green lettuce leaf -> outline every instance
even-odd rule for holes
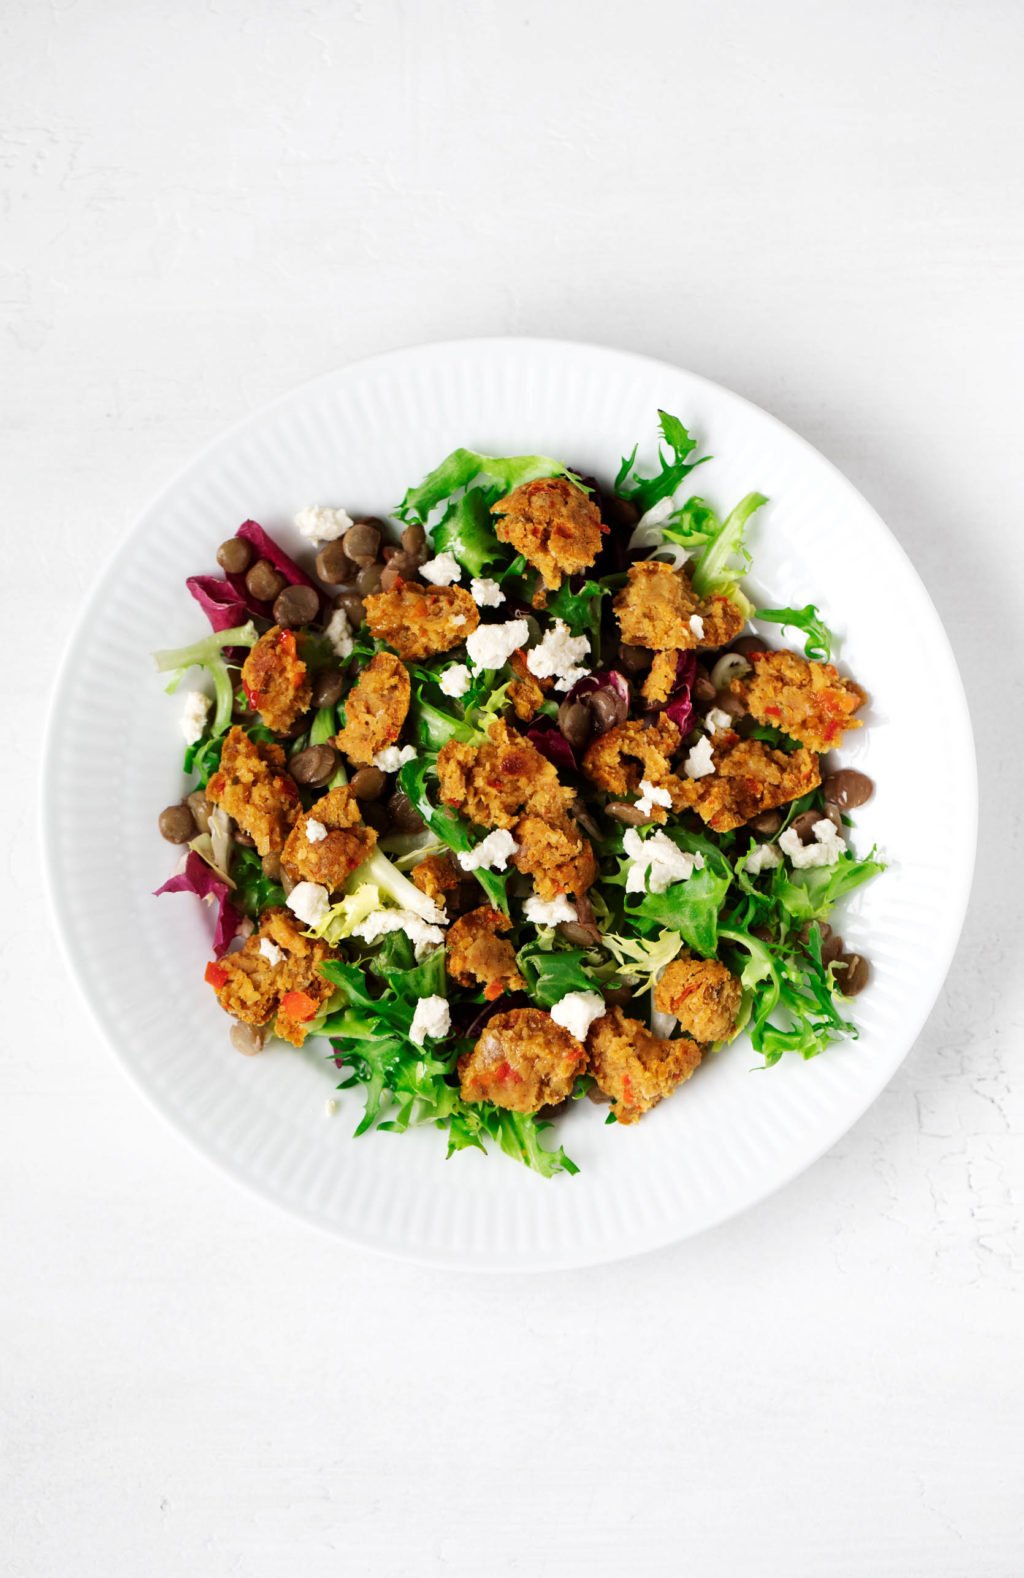
[[[659,429],[669,453],[659,446],[659,473],[647,479],[634,470],[638,446],[634,445],[631,455],[623,458],[614,485],[615,493],[633,503],[642,514],[662,499],[672,495],[685,477],[701,462],[690,462],[689,457],[696,448],[696,441],[678,418],[659,409]]]
[[[802,608],[758,609],[754,618],[801,631],[805,636],[804,652],[809,659],[824,662],[830,661],[834,640],[830,630],[821,618],[816,605],[809,604]]]
[[[474,484],[485,485],[491,484],[500,489],[502,495],[527,482],[546,477],[566,476],[578,483],[579,479],[560,462],[545,456],[494,457],[460,447],[451,453],[416,486],[408,490],[395,513],[404,521],[425,523],[435,507],[461,490]]]

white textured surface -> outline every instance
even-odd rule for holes
[[[726,1229],[624,1268],[496,1282],[396,1267],[341,1248],[231,1189],[150,1115],[91,1032],[47,945],[31,794],[5,774],[4,1056],[0,1066],[0,1506],[5,1570],[13,1574],[458,1573],[671,1573],[1020,1575],[1021,1374],[1021,1050],[1019,753],[1010,726],[1022,703],[1019,375],[1023,351],[1019,69],[1024,20],[1016,4],[635,6],[395,5],[46,6],[20,1],[1,17],[4,540],[8,596],[7,728],[14,762],[33,759],[56,642],[97,562],[168,474],[227,422],[305,376],[388,346],[457,334],[523,332],[591,338],[664,356],[731,385],[776,412],[838,463],[888,520],[921,571],[954,638],[972,702],[982,766],[982,847],[972,915],[944,997],[899,1076],[848,1137],[795,1185]]]
[[[771,417],[707,380],[649,359],[577,344],[518,338],[440,344],[364,361],[291,391],[214,443],[168,487],[119,546],[64,657],[44,760],[48,868],[60,902],[62,935],[95,1016],[108,1026],[125,1066],[161,1109],[211,1157],[277,1202],[355,1243],[457,1268],[552,1269],[619,1258],[675,1242],[757,1203],[817,1158],[854,1123],[898,1066],[932,1008],[961,929],[974,855],[975,769],[967,710],[947,641],[919,581],[875,514],[829,463]],[[290,551],[303,551],[290,520],[302,491],[383,512],[460,439],[483,451],[564,455],[585,474],[610,476],[639,431],[645,462],[655,456],[655,411],[681,412],[715,457],[702,469],[700,490],[723,514],[756,483],[769,498],[752,533],[759,603],[793,607],[815,596],[841,641],[843,658],[873,699],[839,759],[869,772],[879,789],[857,818],[855,848],[882,847],[891,863],[885,878],[854,894],[841,925],[848,944],[871,957],[872,987],[855,1005],[859,1037],[809,1064],[789,1057],[763,1079],[746,1040],[707,1063],[682,1094],[630,1130],[605,1127],[589,1102],[580,1103],[557,1127],[581,1175],[546,1183],[474,1151],[443,1167],[437,1132],[349,1141],[363,1104],[354,1094],[339,1098],[342,1120],[327,1126],[322,1118],[337,1077],[323,1045],[243,1060],[228,1046],[223,1015],[201,984],[213,919],[193,903],[154,903],[152,894],[179,859],[158,836],[153,812],[182,790],[176,698],[161,696],[149,655],[154,644],[177,646],[204,635],[207,623],[184,589],[187,576],[213,567],[213,548],[244,513],[253,515]],[[950,763],[922,806],[915,773],[940,735]],[[111,849],[118,848],[118,887],[107,876]],[[915,630],[915,663],[907,663],[907,628]],[[122,787],[116,802],[108,793],[111,772]],[[931,677],[922,695],[915,664]]]

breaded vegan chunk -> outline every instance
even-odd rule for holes
[[[598,1088],[611,1099],[618,1123],[631,1124],[690,1078],[700,1062],[705,1049],[695,1041],[683,1037],[667,1040],[656,1037],[642,1022],[625,1016],[619,1007],[613,1007],[592,1025],[586,1043],[591,1073]]]
[[[242,728],[235,726],[226,735],[222,749],[219,768],[210,778],[206,790],[207,800],[222,807],[252,839],[260,856],[281,850],[291,827],[301,810],[298,789],[293,780],[285,771],[285,753],[278,744],[252,741]]]
[[[549,1013],[533,1008],[522,1008],[491,1017],[472,1050],[459,1058],[458,1068],[462,1098],[469,1103],[488,1102],[513,1111],[532,1113],[547,1105],[556,1105],[570,1097],[576,1076],[585,1071],[587,1056],[584,1046],[553,1020]]]
[[[486,905],[471,910],[452,924],[447,933],[446,967],[451,978],[463,987],[483,986],[487,997],[492,1000],[506,991],[523,989],[526,984],[517,967],[513,944],[499,934],[511,931],[511,921],[498,910]]]
[[[294,881],[305,880],[319,884],[332,891],[341,887],[351,875],[372,853],[377,841],[377,831],[363,823],[359,803],[348,786],[341,785],[331,790],[298,819],[285,844],[281,857],[282,867]]]
[[[369,596],[364,600],[365,615],[371,634],[391,646],[406,661],[423,660],[435,654],[446,652],[464,642],[479,624],[479,611],[469,592],[457,585],[425,587],[399,581],[392,590]]]
[[[418,889],[442,908],[446,907],[461,885],[464,875],[460,871],[449,853],[428,855],[410,872],[411,880]]]
[[[851,716],[867,701],[867,693],[853,681],[840,676],[832,664],[809,661],[790,650],[752,652],[753,673],[733,681],[728,689],[745,703],[751,715],[763,724],[773,725],[811,749],[822,753],[839,744],[845,730],[862,727],[861,721]]]
[[[545,693],[551,690],[555,680],[548,678],[540,681],[528,670],[525,653],[518,649],[509,660],[509,665],[517,677],[509,683],[508,696],[517,717],[524,722],[531,722],[544,700]]]
[[[557,591],[565,576],[580,572],[592,565],[600,549],[603,529],[599,509],[592,499],[566,477],[538,479],[521,485],[492,506],[496,534],[500,541],[511,544],[533,566],[538,569],[548,590]]]
[[[345,699],[345,724],[335,738],[335,744],[355,767],[370,765],[376,754],[397,741],[409,710],[411,691],[409,673],[403,661],[392,653],[379,652],[371,660]]]
[[[274,625],[256,643],[247,656],[241,671],[242,684],[251,706],[256,709],[265,725],[276,732],[286,732],[309,707],[312,699],[312,688],[306,665],[299,656],[294,632]]]
[[[666,702],[675,687],[678,673],[680,653],[673,649],[666,649],[655,653],[651,667],[644,681],[641,692],[643,697],[650,705],[655,706]]]
[[[645,779],[670,793],[674,810],[680,810],[690,803],[691,794],[687,786],[672,769],[669,758],[680,746],[682,737],[676,724],[662,713],[650,723],[640,720],[630,720],[609,730],[591,743],[583,757],[582,772],[599,788],[615,796],[634,797],[640,792],[640,782]],[[651,811],[652,820],[666,821],[666,810],[656,804]]]
[[[660,651],[719,648],[738,636],[746,621],[742,611],[728,598],[720,594],[702,600],[694,591],[686,569],[678,571],[661,561],[645,560],[634,563],[629,569],[627,585],[615,597],[613,606],[624,642]]]
[[[594,883],[597,873],[597,865],[592,846],[567,815],[561,814],[555,819],[528,813],[515,824],[514,836],[519,848],[512,858],[512,863],[521,873],[532,876],[537,893],[542,899],[550,900],[564,893],[579,894],[584,892]]]
[[[322,961],[335,955],[325,942],[304,937],[287,909],[277,908],[263,912],[258,930],[246,940],[242,948],[207,966],[206,979],[214,986],[220,1006],[234,1018],[256,1026],[265,1026],[277,1015],[275,1032],[296,1046],[303,1045],[309,1023],[332,994],[334,988],[317,972]]]
[[[478,747],[460,741],[448,741],[438,754],[437,765],[441,801],[462,811],[479,826],[510,829],[526,811],[553,818],[563,813],[574,793],[560,784],[555,768],[528,739],[515,733],[503,719],[497,719],[489,725],[489,739]]]
[[[684,804],[692,807],[706,824],[718,832],[726,832],[744,824],[760,813],[789,803],[817,787],[821,780],[819,757],[802,747],[789,755],[760,741],[739,739],[735,734],[715,736],[713,752],[714,772],[698,780],[683,780]]]
[[[732,1034],[741,1004],[742,990],[739,980],[719,961],[682,955],[667,966],[654,990],[654,1007],[660,1012],[674,1016],[684,1032],[700,1042],[714,1043],[726,1040]]]

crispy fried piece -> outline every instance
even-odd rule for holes
[[[630,720],[609,730],[591,743],[583,757],[582,771],[598,787],[613,795],[632,798],[638,794],[641,780],[645,779],[671,793],[673,809],[679,810],[690,803],[691,797],[686,784],[671,770],[670,757],[681,743],[681,734],[675,723],[662,714],[649,725],[640,720]],[[655,805],[651,814],[653,820],[663,821],[667,818],[665,808]]]
[[[615,597],[612,607],[618,619],[623,641],[661,651],[719,648],[738,636],[746,621],[741,611],[730,599],[719,594],[703,600],[694,592],[687,570],[678,571],[659,561],[646,560],[634,563],[629,569],[627,585]],[[691,624],[691,618],[696,615],[703,621],[703,633],[698,637]]]
[[[306,665],[299,656],[294,632],[275,625],[262,636],[250,651],[241,670],[242,683],[251,706],[257,710],[267,727],[277,732],[286,732],[309,707],[312,699],[312,688]]]
[[[761,812],[786,804],[815,788],[821,781],[819,759],[814,753],[802,748],[789,755],[756,740],[743,740],[730,733],[715,736],[713,756],[715,772],[700,779],[683,781],[684,804],[692,807],[704,821],[717,832],[725,832],[742,825]]]
[[[592,1025],[586,1043],[591,1072],[599,1089],[612,1100],[617,1121],[624,1124],[636,1122],[642,1115],[689,1078],[699,1064],[705,1049],[697,1042],[684,1037],[668,1040],[658,1038],[640,1021],[626,1017],[620,1008],[614,1007]]]
[[[564,576],[581,572],[594,562],[601,546],[602,524],[599,509],[590,497],[565,477],[542,479],[521,485],[492,506],[496,534],[500,541],[509,543],[540,571],[547,589],[558,590]]]
[[[684,955],[669,964],[655,987],[653,999],[655,1009],[676,1017],[682,1030],[696,1041],[712,1043],[726,1040],[733,1031],[741,1003],[742,989],[739,980],[719,961],[696,958]]]
[[[840,676],[832,664],[809,661],[790,650],[751,653],[754,672],[730,683],[730,690],[744,701],[750,713],[761,723],[775,726],[814,751],[824,752],[839,744],[845,730],[862,727],[861,721],[850,716],[867,701],[867,693],[854,682]]]
[[[298,791],[293,779],[284,771],[285,757],[283,749],[278,744],[251,741],[243,729],[235,725],[225,738],[218,770],[210,778],[206,791],[207,799],[224,809],[244,832],[251,836],[260,855],[281,849],[301,808]]]
[[[370,765],[376,754],[397,741],[409,710],[411,688],[408,670],[401,659],[388,652],[379,652],[370,661],[345,699],[345,725],[335,738],[335,744],[355,767]]]
[[[519,819],[513,833],[520,850],[511,858],[518,871],[533,877],[535,888],[542,899],[550,900],[563,893],[579,894],[586,891],[593,883],[597,874],[597,866],[592,847],[573,822],[564,814],[553,818],[529,814]]]
[[[208,966],[207,979],[214,985],[220,1006],[235,1018],[252,1025],[265,1026],[277,1013],[276,1033],[297,1046],[302,1045],[316,1012],[331,996],[334,988],[317,971],[323,960],[335,956],[325,942],[305,937],[286,908],[265,910],[258,929],[239,950]],[[280,951],[281,958],[275,963],[260,951],[263,938]],[[303,994],[289,999],[288,1007],[301,1009],[301,1019],[281,1008],[281,1000],[290,994]]]
[[[364,601],[366,621],[373,636],[388,643],[405,661],[420,660],[450,650],[466,640],[479,624],[479,611],[468,591],[456,585],[423,587],[399,580],[392,590],[369,596]]]
[[[459,889],[463,876],[449,853],[428,855],[411,871],[410,876],[415,886],[438,905],[443,908],[450,897]]]
[[[530,811],[542,816],[557,817],[573,798],[572,790],[562,787],[554,766],[525,738],[516,733],[501,718],[490,724],[488,741],[478,747],[452,740],[441,748],[437,761],[441,801],[464,812],[474,823],[491,828],[512,828],[521,815]]]
[[[511,930],[511,921],[499,911],[488,906],[473,909],[452,924],[448,931],[446,965],[449,975],[462,987],[485,986],[485,996],[492,1000],[506,991],[523,989],[526,983],[516,967],[515,951],[511,942],[498,934]]]
[[[469,1103],[488,1102],[513,1111],[535,1112],[544,1106],[558,1104],[570,1096],[576,1076],[584,1072],[587,1057],[584,1047],[544,1011],[526,1007],[491,1017],[473,1049],[459,1059],[458,1068],[462,1098]]]
[[[680,654],[671,648],[655,653],[652,665],[642,687],[642,696],[650,705],[655,706],[666,702],[675,686],[678,672],[678,661]]]
[[[313,804],[309,812],[300,815],[285,844],[281,857],[282,867],[293,880],[305,880],[320,884],[331,891],[340,888],[352,873],[370,856],[377,842],[377,832],[363,823],[358,801],[347,786],[338,786]],[[314,842],[308,838],[310,822],[317,822],[328,829],[326,836]]]
[[[545,693],[551,689],[554,683],[553,679],[538,680],[527,668],[525,653],[518,649],[508,661],[517,678],[509,684],[508,695],[516,715],[523,723],[532,721],[544,699]]]

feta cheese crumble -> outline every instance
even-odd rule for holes
[[[626,891],[660,893],[676,882],[688,880],[694,871],[704,868],[704,860],[701,854],[692,854],[682,850],[661,830],[644,840],[636,828],[626,830],[623,842],[624,851],[631,863],[627,872]]]
[[[458,698],[466,694],[471,682],[471,675],[468,666],[464,664],[452,664],[441,673],[440,680],[440,689],[444,695],[454,698]]]
[[[457,858],[462,869],[468,872],[483,868],[497,870],[505,870],[510,857],[518,851],[519,847],[508,830],[498,829],[489,834],[471,850],[459,852]]]
[[[655,805],[666,809],[671,807],[672,801],[670,791],[655,785],[647,779],[643,779],[640,784],[641,796],[635,803],[638,810],[647,815],[651,813]]]
[[[692,632],[699,641],[704,639],[704,623],[703,618],[699,615],[695,614],[690,616],[689,625]]]
[[[597,992],[572,992],[565,996],[551,1007],[550,1012],[552,1020],[566,1030],[580,1042],[584,1041],[594,1021],[604,1016],[607,1011],[603,997]]]
[[[327,827],[319,821],[311,817],[307,820],[306,827],[306,838],[309,843],[314,844],[321,842],[327,838]]]
[[[562,894],[549,901],[543,899],[535,893],[525,899],[523,910],[525,918],[537,927],[552,927],[563,922],[577,922],[578,913],[574,905]]]
[[[355,523],[345,509],[320,506],[308,506],[298,512],[294,518],[294,523],[300,534],[315,544],[337,540]]]
[[[497,607],[506,599],[498,582],[492,579],[482,578],[473,578],[470,584],[470,593],[475,603],[480,607]]]
[[[781,857],[778,847],[770,842],[756,846],[744,859],[744,869],[750,875],[756,875],[764,870],[778,867],[781,863]]]
[[[370,914],[352,930],[352,935],[373,943],[388,932],[403,931],[413,945],[417,959],[432,947],[442,944],[444,940],[444,933],[439,926],[431,924],[409,909],[380,909]]]
[[[392,746],[384,748],[373,757],[373,765],[383,772],[389,774],[396,773],[402,765],[416,758],[417,752],[413,746],[409,745],[402,747]]]
[[[276,966],[281,963],[284,956],[282,950],[265,937],[260,939],[259,948],[260,954],[269,961],[272,966]]]
[[[714,772],[714,765],[711,740],[705,735],[691,748],[684,762],[684,772],[687,777],[694,780],[702,778]]]
[[[337,605],[325,628],[325,634],[336,656],[342,659],[347,658],[353,650],[352,630],[344,608]]]
[[[840,833],[829,819],[823,818],[813,824],[814,843],[805,846],[796,830],[791,827],[781,834],[778,841],[780,849],[788,856],[795,869],[833,866],[845,851],[846,845]]]
[[[706,729],[710,734],[731,729],[733,722],[731,715],[722,708],[712,707],[707,713],[704,721]]]
[[[422,579],[436,586],[444,586],[454,584],[461,579],[462,569],[452,552],[445,552],[426,562],[420,567],[419,573]]]
[[[585,635],[573,637],[564,620],[556,618],[553,628],[549,629],[538,644],[527,653],[527,667],[534,676],[541,679],[554,677],[557,691],[566,691],[588,674],[588,670],[579,665],[579,660],[590,655],[589,640]]]
[[[205,729],[207,719],[211,706],[211,699],[201,691],[193,690],[185,694],[181,723],[181,731],[187,745],[194,745],[200,740]]]
[[[467,637],[466,647],[469,657],[475,666],[485,669],[500,669],[515,650],[525,645],[530,633],[527,619],[520,618],[501,624],[481,625]]]
[[[417,1045],[422,1047],[427,1036],[437,1039],[447,1035],[450,1028],[450,1007],[445,997],[438,995],[421,998],[417,1003],[409,1033],[409,1039]]]
[[[286,899],[287,906],[306,926],[313,928],[319,925],[327,916],[330,906],[328,890],[322,885],[304,880],[296,885]]]

